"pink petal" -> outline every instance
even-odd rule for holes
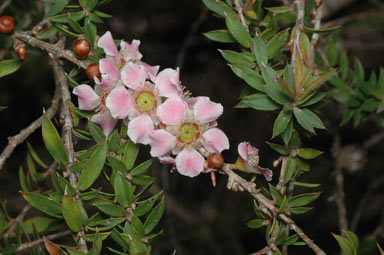
[[[140,41],[138,40],[133,40],[131,44],[128,43],[124,41],[121,41],[120,45],[121,49],[120,54],[121,52],[122,56],[126,62],[134,61],[138,61],[141,60],[142,56],[142,55],[139,51]]]
[[[113,40],[111,33],[108,30],[104,35],[100,37],[97,43],[97,46],[104,49],[105,54],[111,56],[115,56],[119,53],[118,52],[117,48]]]
[[[128,123],[128,135],[129,137],[134,143],[149,144],[151,140],[149,135],[153,132],[154,128],[154,127],[153,123],[151,119],[148,115],[142,115],[135,118]]]
[[[178,154],[176,158],[176,166],[179,173],[186,176],[193,177],[197,176],[198,175],[203,171],[204,167],[204,159],[196,150],[192,149],[193,150],[186,148]]]
[[[238,145],[238,152],[241,158],[246,161],[248,160],[248,147],[249,143],[247,142],[243,142]]]
[[[115,86],[116,82],[112,80],[108,74],[102,74],[102,78],[101,82],[95,75],[94,80],[97,85],[99,90],[103,93],[107,93],[112,90]]]
[[[176,70],[168,68],[160,72],[157,76],[155,80],[155,86],[158,88],[160,96],[168,97],[175,96],[180,96],[181,94],[181,84],[179,78],[179,69]]]
[[[115,88],[109,93],[109,94],[106,99],[106,105],[111,112],[111,115],[115,118],[119,119],[123,119],[128,116],[128,115],[130,111],[133,107],[132,99],[127,90],[124,86],[119,86]]]
[[[169,153],[175,145],[176,143],[176,137],[166,131],[162,129],[158,129],[153,132],[150,136],[151,140],[150,145],[151,145],[151,149],[150,153],[152,157],[160,157],[165,155]]]
[[[111,114],[107,111],[105,112],[93,115],[91,119],[91,121],[95,123],[100,126],[106,136],[108,136],[114,128],[117,122],[117,119],[112,118]]]
[[[157,73],[159,69],[159,65],[155,66],[151,66],[148,64],[144,62],[141,62],[141,65],[143,65],[147,73],[147,79],[149,79],[154,82],[156,78]]]
[[[223,113],[223,107],[221,104],[212,102],[208,97],[199,97],[193,108],[194,108],[194,112],[195,118],[203,123],[206,123],[214,121]]]
[[[106,73],[110,78],[111,80],[115,82],[119,80],[120,74],[119,70],[115,63],[110,59],[108,58],[100,59],[99,63],[100,71],[100,72],[105,75]]]
[[[73,94],[77,95],[78,97],[79,110],[92,110],[99,106],[101,102],[101,99],[89,85],[88,85],[83,84],[78,86],[73,89]]]
[[[215,153],[219,152],[220,153],[225,149],[229,149],[229,141],[225,133],[221,130],[217,128],[212,128],[208,130],[203,134],[204,139],[202,142],[205,148],[211,153]]]
[[[271,181],[272,179],[273,174],[272,170],[271,170],[267,168],[263,168],[258,165],[257,164],[254,168],[253,166],[251,172],[253,172],[261,174],[265,177],[267,181]]]
[[[180,125],[183,120],[187,111],[187,105],[181,98],[177,97],[171,97],[158,107],[157,111],[157,115],[160,121],[165,124],[168,125]]]
[[[130,62],[126,64],[122,70],[121,75],[122,80],[125,85],[130,88],[135,90],[140,88],[143,86],[147,76],[144,66],[135,64]]]
[[[160,162],[160,163],[165,164],[170,164],[175,165],[176,163],[175,159],[169,156],[164,156],[166,157],[160,157],[158,158]]]

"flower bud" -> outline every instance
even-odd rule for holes
[[[99,69],[99,65],[97,64],[89,64],[86,70],[87,77],[91,80],[94,80],[94,77],[96,77],[100,79],[101,75],[101,73]]]
[[[2,16],[0,19],[0,32],[6,34],[11,33],[13,31],[15,24],[13,17],[9,16]]]
[[[79,39],[75,41],[74,45],[73,50],[76,56],[80,58],[86,58],[88,55],[90,51],[90,44],[84,39]]]
[[[216,169],[220,169],[222,166],[224,162],[224,160],[221,154],[219,153],[213,153],[208,156],[208,167],[211,168]]]
[[[25,60],[27,56],[27,51],[28,51],[27,47],[24,43],[20,42],[17,42],[14,47],[16,53],[20,59]]]

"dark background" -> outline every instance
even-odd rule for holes
[[[278,168],[273,168],[272,163],[279,156],[267,146],[265,141],[270,141],[275,114],[245,109],[234,109],[245,83],[234,75],[217,49],[236,49],[235,46],[215,43],[205,38],[201,33],[215,29],[224,28],[224,22],[212,16],[198,0],[152,0],[130,1],[115,0],[101,11],[115,15],[99,27],[99,35],[110,29],[115,39],[124,39],[129,42],[133,39],[141,39],[140,51],[144,54],[143,61],[153,65],[160,65],[161,69],[180,66],[182,83],[196,96],[203,95],[223,104],[225,111],[219,122],[220,128],[224,130],[230,139],[231,149],[224,153],[226,162],[234,162],[237,156],[237,143],[248,140],[260,149],[261,165],[273,169],[275,174],[272,183],[277,184]],[[226,190],[227,177],[218,175],[216,188],[212,187],[209,175],[203,174],[193,179],[176,174],[169,174],[168,168],[156,163],[151,168],[151,175],[157,178],[157,184],[177,205],[168,206],[162,223],[165,233],[153,246],[153,254],[170,254],[175,248],[178,254],[248,254],[265,247],[264,231],[248,229],[246,222],[256,217],[252,208],[253,201],[248,194]],[[302,177],[300,182],[321,183],[322,196],[313,204],[314,209],[307,214],[294,216],[295,220],[313,240],[329,254],[338,254],[338,246],[331,233],[339,233],[335,199],[334,162],[330,152],[334,135],[343,114],[343,107],[331,101],[324,109],[322,118],[328,128],[310,140],[304,140],[304,147],[313,147],[326,152],[311,163],[311,171]],[[30,48],[26,62],[19,71],[0,80],[0,105],[7,105],[8,109],[0,113],[0,149],[6,146],[8,136],[13,136],[41,115],[43,107],[48,108],[54,88],[53,75],[45,52]],[[327,9],[325,22],[343,23],[337,47],[347,51],[352,61],[356,56],[361,59],[367,73],[378,71],[384,60],[384,12],[383,1],[335,1],[341,6],[325,0]],[[357,172],[344,171],[347,217],[351,220],[359,201],[372,182],[384,175],[383,142],[363,152],[366,164]],[[27,148],[23,143],[16,150],[0,172],[1,199],[6,201],[11,215],[16,216],[25,203],[19,193],[18,170],[20,165],[26,165],[25,160]],[[357,231],[361,239],[371,235],[383,220],[384,189],[382,184],[370,197]],[[340,129],[342,145],[354,145],[358,150],[364,141],[382,130],[371,120],[355,129],[348,125]],[[27,139],[41,155],[47,155],[42,145],[40,129]],[[312,254],[307,247],[292,247],[289,254]],[[148,149],[143,145],[139,161],[149,159]],[[24,1],[15,0],[13,4],[19,8],[23,8]],[[258,178],[258,185],[268,185],[263,178]],[[264,1],[270,5],[280,5],[280,1]],[[3,46],[7,43],[5,36],[0,36],[0,41]],[[383,232],[375,240],[383,244]],[[297,189],[297,193],[310,191],[306,189]],[[376,244],[371,241],[367,245],[371,247]],[[361,254],[378,254],[374,251]]]

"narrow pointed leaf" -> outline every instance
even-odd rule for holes
[[[307,148],[300,148],[298,154],[299,157],[306,159],[312,159],[317,157],[324,153],[323,151],[315,150],[317,149]]]
[[[262,38],[258,36],[255,36],[253,43],[254,51],[255,56],[258,64],[261,69],[265,67],[268,63],[268,54],[267,47],[264,42]]]
[[[163,214],[164,210],[164,199],[162,199],[158,205],[154,208],[148,216],[144,224],[145,232],[146,235],[152,231],[156,226],[159,222]]]
[[[255,67],[254,57],[246,55],[247,54],[243,53],[227,50],[219,50],[219,51],[224,58],[225,59],[230,63],[239,65],[251,68]]]
[[[288,30],[284,30],[276,35],[268,42],[267,46],[267,50],[269,59],[273,57],[277,51],[278,52],[287,42],[289,37],[289,33]]]
[[[264,219],[256,219],[249,221],[247,224],[248,227],[252,229],[255,229],[263,227],[263,225]]]
[[[122,161],[125,165],[127,169],[131,169],[133,166],[135,162],[139,151],[139,147],[138,144],[133,143],[131,140],[128,140],[124,146],[124,152]]]
[[[231,68],[234,73],[239,77],[245,81],[248,85],[257,90],[261,92],[265,91],[264,87],[264,83],[263,79],[260,74],[256,71],[244,66],[238,65],[230,65]]]
[[[283,155],[287,155],[289,152],[289,150],[285,147],[281,145],[268,142],[266,142],[272,149]]]
[[[305,31],[310,32],[318,33],[319,34],[324,35],[337,30],[341,28],[340,24],[339,26],[332,27],[326,28],[315,29],[313,28],[308,27],[304,27]]]
[[[342,255],[355,255],[356,253],[356,252],[353,247],[353,243],[351,241],[344,237],[340,235],[333,234],[334,237],[338,243],[342,251]]]
[[[60,216],[62,212],[61,205],[57,202],[45,196],[31,192],[24,192],[22,194],[25,200],[34,207],[39,210],[49,215],[57,218],[61,218],[61,216]]]
[[[306,88],[303,95],[305,95],[314,89],[316,89],[318,87],[328,79],[337,69],[334,68],[329,71],[321,76]]]
[[[236,15],[226,15],[225,18],[227,27],[233,37],[238,42],[244,47],[248,48],[252,45],[252,41],[251,37],[249,33],[240,22],[237,18]]]
[[[0,61],[0,78],[6,76],[15,72],[21,67],[21,62],[18,60],[2,60],[4,61]]]
[[[228,5],[221,1],[211,0],[203,0],[203,2],[206,6],[209,9],[218,15],[222,17],[224,17],[227,15],[236,15],[236,14]]]
[[[270,97],[264,94],[253,94],[255,95],[248,96],[244,98],[241,102],[246,104],[248,106],[258,110],[269,111],[271,111],[276,110],[280,108],[280,106],[270,99]]]
[[[264,9],[268,10],[268,11],[279,14],[284,13],[290,11],[291,7],[289,6],[283,6],[279,7],[267,7],[269,8],[265,7]]]
[[[69,1],[70,0],[59,0],[61,1],[56,1],[46,14],[45,17],[46,18],[53,16],[59,13],[60,12],[68,5]]]
[[[65,195],[63,196],[62,205],[62,213],[65,221],[69,228],[74,232],[78,232],[81,230],[82,226],[82,220],[79,208],[78,208],[75,200],[74,199],[71,195]]]
[[[120,205],[124,208],[131,206],[133,198],[133,191],[131,183],[126,180],[121,174],[117,173],[115,174],[114,183],[114,188],[116,196],[116,197]]]
[[[60,164],[65,165],[68,163],[68,159],[67,154],[62,141],[57,131],[52,122],[48,117],[46,113],[43,114],[42,123],[42,134],[44,143],[46,148],[53,158]]]
[[[289,206],[291,207],[295,207],[304,206],[310,203],[316,199],[317,199],[320,194],[322,194],[319,192],[315,192],[317,193],[308,193],[297,195],[289,199]]]
[[[291,119],[291,116],[292,112],[287,110],[283,109],[279,114],[276,119],[274,123],[273,132],[272,138],[273,138],[282,133],[286,128],[288,124]]]
[[[141,175],[145,173],[151,165],[153,161],[153,159],[149,159],[151,160],[148,160],[142,163],[133,169],[133,170],[129,173],[133,176]]]
[[[204,33],[202,34],[205,36],[209,39],[213,41],[224,43],[231,43],[235,42],[235,40],[232,36],[228,30],[222,29],[224,30],[215,30]]]

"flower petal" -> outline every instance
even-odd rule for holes
[[[137,61],[141,60],[142,56],[143,55],[139,52],[140,40],[133,40],[131,44],[128,43],[122,40],[120,44],[120,49],[121,47],[120,53],[125,62],[136,61]]]
[[[175,70],[170,68],[167,68],[160,72],[157,76],[155,80],[155,86],[158,88],[160,96],[168,97],[175,96],[180,96],[181,94],[181,84],[179,78],[179,69]]]
[[[110,111],[105,111],[105,112],[101,114],[101,113],[93,115],[91,119],[91,121],[95,123],[100,126],[106,136],[108,136],[114,128],[117,122],[117,119],[114,119],[109,112]]]
[[[151,119],[148,115],[142,115],[135,118],[128,123],[128,135],[129,137],[134,143],[149,144],[151,140],[149,135],[153,132],[154,128],[154,127],[153,123]]]
[[[147,79],[149,79],[154,82],[156,78],[157,73],[159,69],[159,65],[155,66],[151,66],[148,64],[144,62],[141,62],[141,65],[143,65],[147,73]]]
[[[104,35],[100,37],[97,43],[97,46],[104,49],[105,54],[111,56],[115,56],[119,53],[118,52],[117,48],[114,42],[111,34],[110,31],[107,31]]]
[[[176,163],[175,159],[169,156],[164,156],[166,157],[160,157],[158,158],[160,162],[160,163],[165,164],[170,164],[175,165]]]
[[[138,89],[143,86],[147,76],[144,66],[133,63],[132,64],[131,62],[126,64],[122,70],[121,75],[122,80],[124,84],[128,87],[132,89]]]
[[[203,134],[204,140],[202,140],[202,143],[207,150],[211,153],[215,153],[219,152],[220,153],[225,149],[229,149],[229,141],[225,133],[221,130],[217,128],[212,128],[208,130]]]
[[[89,85],[81,84],[73,89],[73,94],[77,95],[78,97],[79,110],[92,110],[99,106],[101,102],[101,99]]]
[[[153,132],[150,136],[151,140],[150,145],[151,145],[151,149],[150,153],[152,157],[160,157],[165,155],[169,153],[175,145],[176,143],[176,137],[166,131],[162,129],[158,129]]]
[[[109,94],[106,99],[106,105],[110,111],[112,116],[115,118],[119,119],[123,119],[128,116],[128,115],[133,107],[132,99],[127,90],[124,86],[121,86],[114,88]]]
[[[268,168],[263,168],[258,165],[255,166],[251,168],[253,169],[250,171],[256,173],[261,174],[265,177],[267,181],[271,181],[272,179],[273,174],[272,170],[271,170]]]
[[[176,158],[176,166],[179,173],[186,176],[193,177],[197,176],[198,175],[203,171],[204,167],[204,158],[196,150],[192,149],[193,150],[186,148],[178,154]]]
[[[108,58],[103,58],[105,59],[100,59],[99,63],[100,71],[105,77],[105,74],[113,81],[115,82],[119,80],[120,74],[119,70],[115,63],[110,59]]]
[[[247,161],[248,157],[248,147],[249,143],[247,142],[243,142],[238,145],[238,152],[240,156],[243,160]]]
[[[221,104],[212,102],[208,97],[199,97],[193,108],[194,112],[195,118],[203,123],[206,123],[214,121],[223,113],[223,107]]]
[[[165,102],[157,107],[157,115],[160,121],[165,124],[168,125],[180,125],[183,120],[187,111],[187,105],[181,98],[177,97],[172,97],[168,99]]]

